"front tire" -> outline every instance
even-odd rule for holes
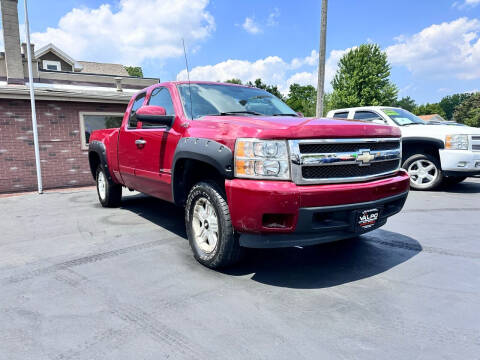
[[[439,161],[434,157],[428,154],[416,154],[411,156],[404,162],[402,167],[407,171],[410,176],[410,185],[412,189],[419,190],[434,190],[442,183],[443,177]]]
[[[96,185],[98,197],[100,204],[104,207],[117,207],[121,204],[122,190],[122,186],[113,182],[108,180],[107,171],[104,167],[100,165],[97,169],[96,174]]]
[[[239,245],[238,237],[233,228],[228,207],[224,193],[217,184],[208,182],[201,182],[194,185],[188,196],[185,208],[185,214],[186,230],[190,245],[196,260],[207,267],[214,269],[228,266],[237,262],[240,258],[242,249]]]

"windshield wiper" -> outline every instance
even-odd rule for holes
[[[241,114],[260,115],[265,115],[257,112],[251,111],[244,110],[246,111],[234,111],[220,112],[216,114],[209,114],[209,116],[225,116],[237,114]]]
[[[293,113],[277,113],[275,114],[270,115],[273,116],[292,116],[297,117],[300,115]]]

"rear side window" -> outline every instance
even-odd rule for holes
[[[154,105],[164,107],[166,111],[166,115],[175,115],[172,99],[170,93],[168,89],[163,87],[162,87],[155,89],[152,93],[149,101],[149,105]]]
[[[337,112],[333,114],[333,117],[336,118],[343,118],[347,119],[348,117],[349,112],[348,111],[346,112]]]
[[[354,117],[354,119],[359,120],[369,121],[376,120],[383,120],[380,115],[370,111],[356,111]]]
[[[135,116],[135,111],[139,109],[142,106],[145,99],[146,93],[141,93],[143,94],[138,95],[133,104],[131,109],[128,126],[130,128],[136,128],[137,124],[137,121]]]

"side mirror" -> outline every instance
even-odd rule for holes
[[[142,122],[142,128],[161,127],[165,127],[169,128],[173,125],[174,117],[170,115],[166,115],[166,111],[164,107],[152,105],[146,105],[141,107],[135,112],[135,116],[138,121]]]
[[[385,120],[379,118],[377,119],[373,119],[372,122],[373,123],[384,125],[386,125],[387,124]]]
[[[297,117],[304,117],[304,114],[301,112],[297,112],[295,113],[299,116]]]

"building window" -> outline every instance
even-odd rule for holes
[[[61,71],[61,63],[58,61],[47,60],[43,60],[43,68],[44,70]]]
[[[123,119],[123,113],[113,113],[91,112],[81,112],[80,115],[81,142],[83,151],[84,150],[88,149],[90,134],[95,130],[110,128],[116,128],[120,127]]]

